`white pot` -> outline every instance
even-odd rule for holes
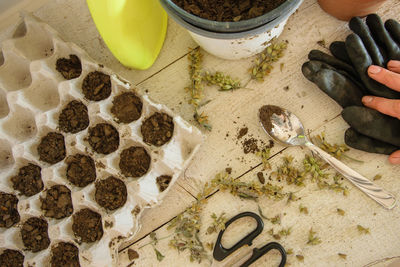
[[[265,49],[273,38],[277,38],[282,33],[288,19],[296,10],[304,0],[299,0],[288,13],[285,14],[268,23],[250,30],[242,32],[226,32],[224,33],[208,31],[193,25],[184,20],[173,10],[167,6],[163,5],[170,17],[174,19],[177,23],[186,28],[196,43],[209,53],[221,58],[226,59],[235,60],[249,57],[259,53]]]

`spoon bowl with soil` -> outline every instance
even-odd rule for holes
[[[313,144],[307,137],[303,126],[299,118],[289,111],[277,106],[271,105],[264,105],[259,110],[259,117],[262,127],[271,138],[287,146],[300,146],[309,148],[314,153],[329,164],[338,172],[350,181],[354,185],[379,204],[387,209],[393,209],[396,205],[396,198],[390,193],[374,184],[366,178],[323,150]]]

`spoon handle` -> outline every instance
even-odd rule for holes
[[[324,151],[310,142],[306,142],[305,145],[312,151],[328,163],[352,183],[367,195],[378,203],[382,206],[387,209],[393,209],[396,205],[396,200],[394,196],[390,193],[383,189],[379,187],[366,178],[343,163],[334,157]]]

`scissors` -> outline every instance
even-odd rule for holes
[[[225,229],[227,229],[230,224],[239,219],[245,217],[252,217],[257,223],[257,227],[250,233],[230,248],[225,248],[221,243],[222,237],[225,231],[225,230],[220,231],[214,247],[213,254],[214,262],[213,260],[212,267],[221,266],[235,266],[246,267],[257,261],[262,256],[266,254],[271,250],[275,249],[281,254],[281,260],[279,267],[285,267],[287,257],[285,249],[277,242],[271,242],[261,247],[257,247],[262,242],[256,242],[259,244],[253,244],[253,240],[263,231],[264,225],[263,221],[260,216],[252,212],[243,212],[233,217],[225,223]],[[235,254],[228,258],[226,258],[233,253]]]

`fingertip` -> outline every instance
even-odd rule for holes
[[[375,65],[371,65],[370,67],[369,65],[368,72],[369,74],[374,75],[379,74],[382,70],[382,68],[380,67]]]
[[[396,165],[400,164],[400,150],[397,151],[391,154],[389,158],[389,162],[392,164],[396,164]]]

